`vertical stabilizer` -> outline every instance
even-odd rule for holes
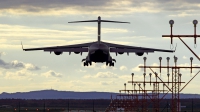
[[[98,20],[89,20],[83,21],[79,21],[67,22],[70,23],[75,23],[88,22],[97,22],[98,24],[98,43],[102,42],[101,41],[101,22],[106,22],[119,23],[131,23],[129,22],[114,21],[106,20],[101,20],[101,18],[99,15]]]
[[[98,20],[98,42],[100,45],[101,39],[101,17],[99,15]]]

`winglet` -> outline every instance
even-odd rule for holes
[[[23,45],[21,40],[21,43],[23,52],[24,50]]]

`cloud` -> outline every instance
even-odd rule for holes
[[[198,15],[198,13],[200,9],[200,4],[197,0],[193,0],[192,2],[189,0],[147,0],[98,0],[100,1],[94,0],[64,0],[38,0],[34,1],[30,0],[26,0],[26,2],[23,1],[25,0],[9,0],[3,1],[4,0],[0,1],[0,15],[3,16],[15,16],[19,17],[20,15],[37,16],[60,16],[58,17],[69,15],[100,15],[110,17],[113,15],[121,16],[125,14],[131,14],[146,13],[161,13],[166,12],[170,14],[167,16],[172,16],[181,17]]]
[[[60,73],[58,73],[52,70],[48,70],[50,71],[40,74],[43,76],[48,77],[46,78],[52,77],[56,77],[61,78],[63,75]]]
[[[171,17],[180,17],[193,16],[199,16],[200,14],[196,14],[187,12],[183,12],[181,13],[169,15]]]
[[[6,55],[6,53],[4,52],[0,52],[0,57],[4,55]]]
[[[11,72],[9,71],[5,72],[5,77],[3,78],[8,79],[12,79],[16,80],[29,79],[27,80],[33,79],[29,77],[35,76],[37,75],[33,73],[29,71],[28,71],[25,69],[22,70],[20,70],[15,72]]]
[[[7,68],[25,68],[25,64],[22,62],[20,62],[16,60],[13,61],[7,64]]]
[[[20,69],[33,70],[33,71],[35,70],[39,70],[41,69],[37,66],[30,63],[27,63],[21,62],[17,60],[16,60],[9,62],[5,62],[4,60],[0,59],[0,64],[0,68],[9,69]],[[2,56],[7,54],[4,52],[0,52],[0,57],[1,59],[1,55]]]
[[[97,73],[96,77],[101,78],[118,78],[117,74],[115,74],[111,72],[101,72]]]
[[[0,67],[6,69],[20,69],[35,70],[40,70],[40,68],[38,66],[28,63],[21,62],[17,60],[16,60],[9,62],[5,62],[4,60],[0,59]]]
[[[40,70],[40,68],[39,67],[34,65],[30,63],[26,63],[25,66],[26,69],[29,70]]]
[[[0,32],[4,32],[0,34],[1,39],[0,42],[1,43],[0,47],[3,48],[9,49],[16,48],[18,49],[21,48],[20,41],[23,40],[24,46],[24,48],[33,47],[55,46],[60,45],[67,45],[81,43],[91,42],[91,40],[96,40],[96,38],[92,37],[96,35],[96,28],[94,27],[86,27],[80,28],[80,26],[73,26],[73,28],[72,28],[69,26],[62,28],[61,29],[62,25],[57,25],[55,28],[53,24],[50,28],[37,28],[28,26],[18,25],[12,25],[0,24]],[[105,28],[106,29],[107,33],[113,32],[118,33],[122,32],[126,29],[118,29],[118,30],[111,28]],[[129,42],[125,42],[123,38],[123,41],[117,42],[118,43],[122,44],[126,43],[127,44]],[[103,29],[101,30],[104,30],[104,27]],[[34,37],[34,41],[33,39]]]
[[[110,69],[115,70],[117,68],[114,67],[106,66],[106,63],[92,63],[92,66],[88,66],[87,68],[91,68],[96,70],[103,69]],[[83,64],[82,66],[84,67]]]
[[[117,74],[115,74],[111,72],[99,72],[95,75],[85,75],[84,78],[118,78]]]
[[[98,1],[90,0],[85,1],[75,0],[64,0],[66,1],[60,0],[55,0],[57,1],[49,0],[38,0],[33,2],[32,0],[26,0],[26,2],[22,1],[24,0],[11,1],[13,0],[10,0],[6,1],[0,1],[0,5],[2,13],[6,13],[17,14],[26,14],[30,13],[37,14],[42,13],[46,15],[51,14],[55,15],[60,14],[74,14],[81,13],[81,9],[83,14],[90,10],[90,14],[92,10],[91,9],[95,10],[99,10],[99,7],[106,6],[112,0],[102,0]],[[84,8],[88,10],[83,12]],[[49,11],[50,13],[48,13]]]
[[[132,75],[123,75],[119,76],[119,79],[122,79],[126,81],[131,81],[132,79]],[[137,74],[134,75],[134,81],[135,79],[138,80],[142,80],[143,79],[143,75]]]
[[[127,67],[125,66],[121,66],[120,69],[122,71],[126,71],[127,69]]]
[[[183,56],[183,59],[187,59],[187,57],[185,56]]]
[[[27,10],[32,11],[39,11],[37,10],[41,8],[62,8],[72,6],[102,6],[109,2],[110,1],[112,0],[103,0],[99,1],[89,0],[85,1],[75,0],[71,1],[73,0],[55,0],[57,1],[51,0],[34,0],[36,1],[29,0],[23,1],[25,0],[18,0],[14,1],[12,0],[8,0],[6,1],[0,1],[1,6],[0,4],[1,9],[17,8],[21,7],[22,8],[27,8]],[[37,7],[38,9],[36,9]],[[31,8],[28,8],[29,7]]]
[[[88,71],[80,69],[76,71],[79,72],[84,73]]]
[[[106,81],[101,81],[100,84],[103,85],[111,85],[116,83],[113,81],[108,81],[104,82]]]
[[[27,0],[24,3],[24,0],[18,0],[14,1],[10,0],[5,0],[7,1],[0,1],[0,12],[5,14],[9,13],[14,14],[24,14],[53,15],[74,14],[72,15],[78,14],[76,15],[85,14],[91,14],[95,15],[100,14],[105,14],[109,15],[118,14],[118,15],[143,12],[152,13],[157,13],[163,11],[170,11],[181,12],[188,11],[186,12],[196,11],[200,9],[200,7],[199,2],[194,0],[193,2],[190,2],[190,0],[167,0],[169,1],[161,0],[147,0],[149,1],[143,0],[122,0],[124,1],[118,0],[99,0],[101,1],[93,0],[88,0],[84,1],[76,0],[64,0],[66,1],[60,0],[55,0],[57,1],[49,0],[36,0],[38,1]]]
[[[1,71],[0,74],[0,76],[3,76],[3,71]]]
[[[143,69],[139,68],[139,66],[143,66],[143,64],[140,64],[130,70],[133,72],[139,72]]]
[[[0,33],[0,36],[4,39],[11,38],[15,40],[19,40],[25,37],[26,37],[25,40],[28,39],[33,38],[42,39],[46,39],[43,37],[47,37],[48,34],[48,39],[45,40],[48,40],[49,38],[54,39],[60,38],[64,39],[69,38],[83,38],[90,34],[96,34],[88,30],[88,28],[86,27],[80,29],[79,27],[73,26],[75,27],[72,27],[76,29],[76,32],[74,29],[70,29],[70,26],[67,26],[63,28],[62,27],[62,25],[59,25],[55,27],[58,28],[58,29],[52,28],[53,29],[47,28],[49,29],[42,28],[38,28],[27,26],[18,25],[14,25],[0,24],[0,32],[4,32],[5,33]],[[62,30],[60,29],[69,29],[67,30]],[[4,40],[2,40],[2,42],[7,42]],[[77,29],[78,30],[79,33],[77,33]],[[35,40],[36,42],[39,40]],[[62,40],[58,40],[56,41],[60,41]],[[110,30],[112,30],[111,28]],[[123,30],[122,28],[121,30]]]
[[[127,29],[113,28],[102,28],[101,30],[104,34],[107,33],[126,33],[129,31]],[[83,28],[92,32],[95,32],[97,29],[97,27],[85,27]]]

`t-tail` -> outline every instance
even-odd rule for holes
[[[100,45],[101,39],[101,22],[106,22],[119,23],[131,23],[129,22],[114,21],[106,20],[101,20],[101,19],[100,15],[97,20],[91,20],[79,21],[67,22],[70,23],[75,23],[88,22],[97,22],[98,24],[98,42]]]

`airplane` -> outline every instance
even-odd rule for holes
[[[22,49],[25,51],[42,50],[46,52],[54,52],[55,55],[60,55],[64,52],[69,52],[69,56],[73,51],[75,54],[79,54],[80,52],[81,56],[83,52],[88,52],[88,54],[85,59],[82,59],[83,65],[85,66],[92,65],[92,62],[98,63],[102,63],[106,62],[106,65],[113,66],[114,66],[114,62],[116,62],[116,60],[112,58],[111,54],[109,53],[116,53],[116,55],[119,54],[127,53],[128,56],[130,52],[131,53],[134,53],[139,56],[141,56],[145,53],[151,53],[155,51],[164,52],[175,52],[171,50],[168,50],[159,49],[140,47],[123,45],[105,42],[101,41],[101,24],[102,22],[121,23],[131,23],[129,22],[114,21],[106,20],[101,20],[101,19],[100,15],[97,20],[93,20],[77,21],[68,22],[68,23],[72,23],[91,22],[97,22],[98,24],[98,39],[96,42],[92,42],[79,44],[70,45],[58,46],[47,47],[35,48],[24,49],[22,44]]]

